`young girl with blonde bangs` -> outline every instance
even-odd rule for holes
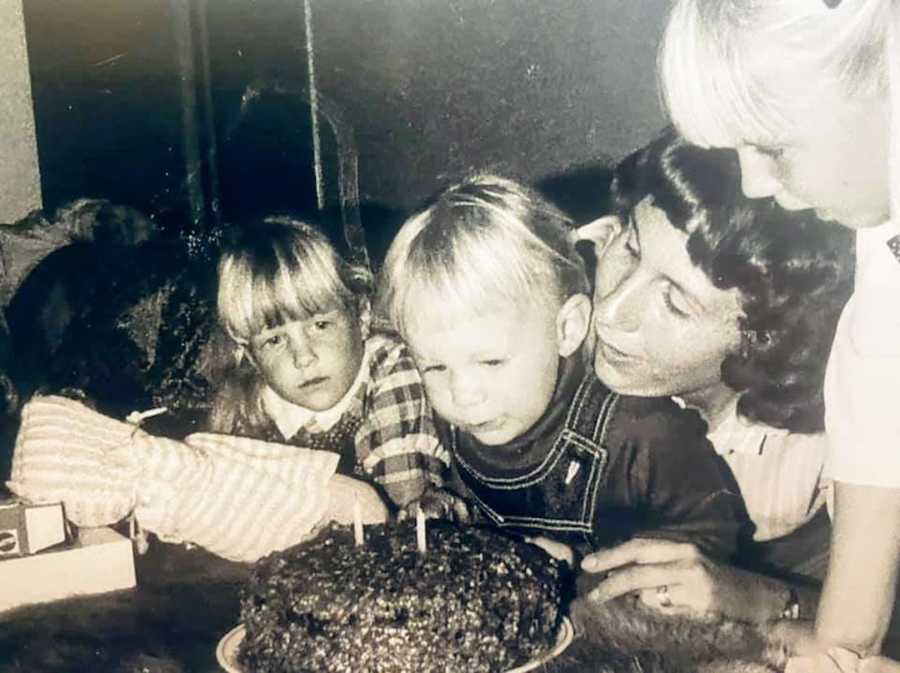
[[[373,282],[369,271],[344,262],[324,235],[307,224],[285,217],[270,217],[243,227],[224,251],[219,264],[218,315],[230,343],[213,377],[219,382],[210,417],[211,430],[339,453],[338,473],[360,476],[376,484],[397,508],[416,500],[427,487],[441,485],[445,454],[438,441],[419,374],[403,343],[391,335],[371,331],[369,300]]]
[[[771,197],[788,210],[811,208],[820,216],[856,230],[856,288],[840,319],[829,360],[825,384],[826,428],[831,442],[827,470],[835,480],[834,521],[830,566],[816,621],[817,644],[811,657],[791,663],[795,671],[900,670],[899,666],[877,656],[890,621],[900,560],[900,426],[896,390],[900,372],[900,74],[900,2],[888,0],[677,0],[665,31],[659,61],[664,98],[674,123],[689,141],[705,146],[736,148],[741,163],[743,192],[749,197]]]

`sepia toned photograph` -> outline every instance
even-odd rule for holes
[[[0,329],[0,673],[900,673],[900,0],[1,0],[0,10]]]

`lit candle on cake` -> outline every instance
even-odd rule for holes
[[[416,512],[417,534],[417,544],[419,553],[425,554],[427,552],[426,531],[426,520],[425,515],[420,505],[417,505]]]
[[[355,543],[358,547],[364,544],[364,532],[361,513],[360,503],[357,495],[354,493],[353,514],[353,522]]]

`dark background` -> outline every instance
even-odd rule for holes
[[[357,148],[362,221],[376,256],[400,218],[441,186],[474,168],[486,168],[544,186],[578,217],[590,212],[594,182],[604,176],[602,168],[648,139],[665,122],[656,94],[655,51],[668,2],[659,0],[312,0],[312,44],[319,97],[342,120]],[[205,227],[265,211],[314,209],[306,34],[303,0],[25,0],[24,6],[45,211],[50,211],[77,197],[97,197],[138,207],[168,228]],[[334,138],[322,133],[325,164],[337,152]],[[335,180],[326,180],[328,205],[337,207]]]

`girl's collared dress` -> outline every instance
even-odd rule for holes
[[[396,506],[403,506],[417,498],[430,486],[442,486],[448,458],[436,435],[431,412],[418,371],[405,345],[390,334],[376,333],[367,339],[360,371],[344,398],[329,410],[317,412],[296,406],[272,394],[263,393],[263,402],[271,423],[260,438],[270,441],[285,442],[306,448],[334,451],[340,455],[338,472],[372,481],[379,486]]]

